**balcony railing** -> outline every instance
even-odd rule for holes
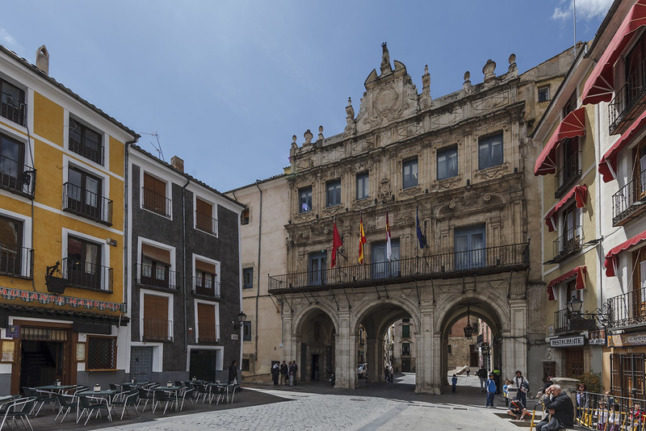
[[[583,242],[583,231],[580,226],[576,226],[563,234],[553,241],[553,261],[558,262],[581,250]]]
[[[0,156],[0,188],[6,189],[13,192],[29,197],[33,197],[36,177],[34,168],[18,161],[4,156]]]
[[[620,295],[608,299],[609,321],[609,325],[616,328],[623,327],[638,326],[646,324],[646,287],[642,287]]]
[[[578,313],[572,313],[565,309],[555,311],[554,328],[555,334],[558,334],[568,332],[573,332],[587,330],[595,330],[597,329],[595,320],[589,316]]]
[[[142,206],[146,209],[157,213],[163,216],[167,217],[171,217],[172,211],[172,201],[164,195],[158,193],[150,189],[144,188],[142,187],[141,191],[143,198],[143,202]]]
[[[169,270],[166,266],[161,265],[143,264],[136,264],[136,283],[141,286],[148,287],[153,287],[171,289],[175,289],[178,287],[176,281],[178,272]]]
[[[143,328],[142,338],[146,341],[173,341],[173,320],[153,319],[142,318],[140,321],[140,328]]]
[[[25,125],[25,107],[24,100],[15,100],[13,94],[6,92],[2,92],[0,95],[0,114],[1,116],[21,125]]]
[[[640,214],[646,206],[646,177],[646,170],[641,171],[639,181],[635,180],[631,181],[621,188],[612,196],[613,210],[613,225],[618,226],[630,220]]]
[[[68,282],[71,287],[76,287],[104,291],[108,293],[112,293],[113,281],[113,269],[109,267],[81,261],[76,259],[64,258],[62,261],[62,267],[61,271],[64,279]]]
[[[202,231],[212,234],[217,234],[217,225],[218,219],[208,216],[201,215],[196,212],[195,214],[196,220],[196,228]]]
[[[69,142],[69,149],[74,152],[80,155],[101,165],[105,164],[104,163],[104,149],[103,145],[99,145],[98,148],[93,148],[83,142],[70,139]]]
[[[529,250],[527,242],[516,244],[456,252],[448,252],[432,255],[369,264],[357,265],[314,271],[269,276],[269,290],[274,293],[285,293],[296,289],[315,290],[335,288],[372,286],[420,280],[460,277],[466,275],[477,275],[521,270],[527,268],[529,261]]]
[[[193,281],[192,284],[193,288],[193,292],[197,295],[206,296],[213,298],[220,298],[221,294],[220,285],[220,281],[213,281],[209,282],[208,279],[205,283],[203,277],[193,277]]]
[[[63,186],[63,210],[65,210],[108,225],[112,225],[112,200],[95,193],[83,189],[75,184],[67,182]]]
[[[6,275],[16,277],[29,278],[33,278],[33,250],[28,248],[20,247],[15,250],[11,250],[3,247],[0,250],[0,275]]]
[[[646,94],[646,62],[642,62],[644,63],[638,68],[639,72],[628,75],[624,86],[615,91],[615,95],[608,106],[609,122],[609,130],[610,134],[622,133],[628,126],[635,116],[633,112],[643,99]]]

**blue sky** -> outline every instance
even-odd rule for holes
[[[50,75],[137,132],[158,132],[165,160],[176,154],[185,160],[185,171],[224,191],[280,173],[287,164],[292,134],[297,134],[299,144],[306,129],[316,130],[322,124],[326,137],[342,132],[345,125],[345,106],[350,95],[357,113],[365,79],[373,68],[379,68],[382,42],[387,41],[391,58],[403,61],[420,92],[424,64],[430,65],[432,98],[461,89],[464,71],[470,70],[472,83],[482,82],[482,67],[490,57],[497,63],[497,74],[506,71],[508,55],[515,52],[521,73],[572,45],[574,35],[570,0],[437,0],[396,2],[379,0],[273,1],[122,0],[98,1],[65,0],[49,1],[24,0],[4,3],[0,31],[0,43],[34,63],[36,49],[44,42],[50,53]],[[576,0],[578,41],[592,39],[612,0]],[[155,138],[143,133],[139,145],[152,152]]]

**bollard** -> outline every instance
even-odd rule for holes
[[[530,424],[530,431],[533,431],[534,429],[535,424],[534,424],[536,408],[535,406],[532,413],[532,416]]]

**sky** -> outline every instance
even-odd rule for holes
[[[432,98],[461,89],[465,70],[470,70],[473,85],[482,81],[482,67],[489,58],[497,63],[496,74],[506,73],[509,55],[515,52],[520,73],[572,46],[574,39],[572,0],[436,0],[417,1],[347,0],[256,0],[116,0],[92,1],[70,0],[23,0],[4,3],[0,28],[0,43],[34,64],[37,47],[45,43],[50,54],[50,75],[142,136],[138,145],[168,161],[174,154],[184,159],[185,171],[223,192],[281,173],[288,162],[292,134],[297,135],[299,145],[307,128],[315,135],[321,124],[327,137],[343,132],[347,99],[351,96],[356,113],[364,90],[363,83],[373,68],[379,70],[382,42],[387,42],[391,59],[403,62],[420,92],[424,65],[429,65]],[[591,41],[613,0],[576,0],[576,40]],[[157,138],[163,152],[157,153]]]

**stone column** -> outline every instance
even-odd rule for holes
[[[350,316],[349,311],[340,311],[338,315],[338,331],[336,335],[335,352],[335,362],[336,366],[335,375],[335,387],[354,389],[356,384],[356,370],[351,370],[352,359],[356,354],[356,337],[350,329]]]
[[[435,336],[434,317],[435,307],[431,304],[423,304],[421,310],[421,328],[415,327],[417,344],[416,363],[416,392],[427,392],[439,394],[440,382],[438,375],[441,372],[439,356],[440,351],[439,334]]]
[[[294,357],[297,361],[297,363],[300,362],[300,355],[296,351],[299,343],[296,342],[296,334],[294,334],[292,329],[293,319],[292,313],[289,311],[284,311],[282,317],[282,329],[283,333],[282,335],[283,343],[281,355],[281,359],[286,361]]]
[[[516,370],[521,370],[523,375],[527,375],[527,347],[526,343],[527,321],[526,315],[527,311],[526,300],[517,299],[519,300],[510,300],[510,325],[509,330],[503,332],[502,356],[503,360],[502,368],[503,378],[507,378],[514,375]]]
[[[368,374],[368,378],[370,382],[376,382],[380,381],[379,370],[380,372],[379,361],[380,363],[379,354],[380,349],[377,342],[377,338],[373,337],[367,339],[366,354],[366,361],[368,365],[368,369],[367,370]]]

